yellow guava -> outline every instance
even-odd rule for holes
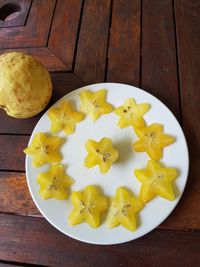
[[[49,73],[45,67],[31,56],[29,55],[17,52],[10,52],[0,56],[0,108],[3,108],[7,113],[9,115],[16,118],[26,118],[31,117],[37,114],[45,108],[49,101],[51,97],[52,93],[52,84],[51,79]]]

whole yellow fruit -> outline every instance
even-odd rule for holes
[[[49,73],[44,66],[31,56],[29,55],[17,52],[10,52],[0,56],[0,108],[3,108],[7,113],[9,115],[16,118],[26,118],[31,117],[37,114],[45,108],[49,101],[51,97],[52,93],[52,84],[51,79]]]

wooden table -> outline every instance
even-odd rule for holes
[[[59,232],[44,219],[34,205],[27,187],[25,175],[25,156],[22,151],[26,146],[33,128],[42,114],[30,119],[18,120],[7,116],[4,112],[0,110],[0,266],[32,264],[51,266],[107,266],[111,267],[122,266],[189,266],[193,267],[200,266],[200,110],[200,1],[194,0],[82,0],[0,0],[0,54],[10,50],[24,51],[35,56],[50,70],[54,89],[51,104],[67,93],[83,85],[106,81],[126,83],[140,87],[156,96],[161,100],[171,109],[182,125],[188,141],[190,153],[190,173],[185,192],[178,206],[165,222],[149,234],[137,240],[125,244],[109,246],[89,245],[72,239]]]

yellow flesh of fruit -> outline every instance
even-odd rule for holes
[[[101,221],[100,220],[100,215],[106,208],[107,210],[107,202],[106,198],[98,194],[97,190],[94,186],[88,185],[83,191],[79,192],[72,192],[71,199],[73,207],[73,209],[70,214],[68,218],[70,223],[72,226],[84,222],[88,223],[91,227],[96,228],[100,225]]]
[[[51,121],[51,129],[52,133],[56,133],[62,130],[68,135],[74,133],[75,129],[75,125],[82,120],[83,120],[83,114],[80,112],[73,111],[73,110],[70,103],[68,101],[64,101],[59,105],[61,106],[53,107],[48,111],[48,115]]]
[[[46,163],[52,163],[59,162],[62,160],[62,156],[58,150],[62,144],[62,139],[58,137],[49,135],[47,135],[44,133],[36,133],[34,136],[32,141],[30,145],[25,149],[24,148],[24,153],[33,156],[33,166],[35,167],[39,167]]]
[[[83,112],[90,116],[93,121],[96,121],[101,115],[110,113],[113,109],[112,105],[106,102],[106,90],[104,89],[100,89],[99,91],[93,92],[88,90],[84,90],[84,91],[80,93],[81,107],[80,107],[82,112]]]
[[[54,198],[58,200],[63,200],[67,198],[67,189],[72,183],[73,185],[73,179],[68,176],[65,172],[64,167],[60,164],[51,165],[49,172],[41,173],[37,176],[37,182],[40,186],[39,194],[43,199]]]
[[[168,200],[172,200],[176,197],[175,196],[171,182],[174,181],[178,174],[177,175],[177,170],[174,168],[170,168],[164,167],[159,163],[158,162],[153,160],[149,160],[146,169],[140,169],[142,170],[136,169],[134,173],[136,177],[141,183],[140,195],[141,199],[145,202],[147,202],[153,198],[157,195]]]
[[[136,129],[135,130],[136,135],[140,138],[133,146],[134,150],[137,152],[146,152],[149,156],[152,159],[156,160],[160,160],[163,156],[163,149],[174,142],[175,138],[169,135],[163,134],[163,126],[160,124],[151,124],[151,125],[144,128],[140,128]]]
[[[135,100],[132,98],[130,98],[125,101],[124,105],[123,105],[119,107],[114,110],[114,113],[121,117],[120,118],[118,122],[118,126],[121,128],[125,128],[129,126],[136,127],[144,127],[146,124],[144,118],[143,120],[143,115],[149,110],[150,106],[149,104],[144,103],[140,104],[136,104]]]
[[[111,228],[115,227],[121,224],[124,227],[131,231],[135,231],[137,227],[136,219],[135,214],[140,211],[143,207],[143,203],[142,202],[139,198],[135,197],[132,196],[125,188],[121,187],[117,188],[115,197],[113,198],[112,199],[111,207],[109,213],[108,212],[107,223],[108,227]]]
[[[118,158],[118,151],[112,147],[112,140],[109,138],[104,137],[99,142],[93,141],[95,140],[89,139],[86,143],[86,149],[88,153],[87,157],[85,159],[85,165],[87,168],[91,168],[97,165],[99,166],[100,170],[101,173],[105,173],[109,170],[111,166]]]

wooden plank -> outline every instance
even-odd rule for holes
[[[27,184],[25,175],[24,173],[4,172],[0,172],[0,213],[9,213],[21,215],[36,216],[41,216],[40,212],[38,210],[33,202],[33,201],[29,192]]]
[[[54,89],[51,101],[51,105],[56,101],[65,95],[76,89],[85,85],[85,83],[78,77],[75,74],[71,73],[52,73],[51,75]]]
[[[198,138],[200,129],[200,115],[198,109],[200,98],[200,94],[197,93],[197,89],[199,78],[200,61],[198,56],[200,43],[198,36],[200,35],[199,22],[198,16],[193,16],[199,11],[199,6],[195,5],[196,2],[176,1],[175,8],[177,27],[177,31],[179,55],[180,73],[183,126],[188,140],[190,151],[190,158],[192,163],[189,177],[185,192],[178,206],[172,214],[161,227],[173,229],[200,229],[199,203],[200,201],[200,181],[198,173],[198,159],[200,156],[200,143]],[[174,38],[170,33],[172,30],[172,18],[171,1],[154,1],[155,5],[147,1],[143,1],[143,40],[142,87],[146,88],[150,88],[150,92],[154,93],[162,100],[178,115],[177,76],[175,69],[176,63],[174,63],[175,53],[174,48],[170,47],[170,43],[174,42]],[[168,71],[165,76],[162,67],[162,60],[164,65],[168,63]],[[158,63],[159,69],[154,65]],[[193,27],[188,28],[188,25],[193,25]],[[154,71],[158,78],[155,78]],[[176,86],[172,84],[176,81]],[[171,15],[169,16],[169,9]],[[193,129],[191,136],[191,129]]]
[[[31,9],[27,22],[26,27],[23,26],[19,27],[1,28],[0,35],[0,49],[7,48],[13,48],[11,49],[17,48],[41,46],[45,46],[47,42],[51,21],[55,5],[55,0],[42,0],[38,1],[33,1]]]
[[[24,48],[14,49],[14,51],[19,52],[21,52],[29,54],[33,56],[39,61],[50,71],[65,71],[70,70],[71,66],[69,65],[64,65],[62,61],[53,54],[48,48],[44,47],[38,48]],[[8,52],[13,51],[13,49],[0,49],[0,55],[1,55]]]
[[[18,267],[22,265],[16,265],[15,263],[7,262],[2,263],[4,262],[0,262],[0,267]]]
[[[0,122],[1,120],[0,127],[0,134],[31,134],[36,124],[40,118],[42,116],[43,112],[38,115],[34,116],[33,118],[25,119],[18,119],[8,116],[4,110],[0,109]]]
[[[11,260],[17,262],[24,262],[34,264],[38,264],[50,266],[69,266],[67,267],[82,266],[107,266],[109,261],[109,267],[124,266],[160,266],[164,267],[185,266],[200,266],[200,233],[175,231],[156,230],[149,234],[137,240],[120,245],[107,246],[93,245],[82,243],[66,236],[59,232],[54,228],[43,218],[37,218],[0,214],[0,258],[3,260]]]
[[[144,0],[142,10],[142,74],[141,87],[156,96],[166,104],[174,113],[179,118],[179,99],[177,75],[176,50],[175,43],[175,36],[173,18],[173,9],[171,0],[167,0],[163,1],[157,0],[152,1]]]
[[[9,14],[9,20],[6,17],[5,20],[0,20],[0,28],[5,27],[15,27],[24,26],[26,21],[27,17],[32,1],[33,0],[15,0],[14,4],[15,4],[13,9],[13,3],[9,0],[1,0],[0,3],[0,8],[1,12],[2,12],[1,8],[4,7],[4,9],[6,4],[7,5],[6,12],[7,10],[6,14]],[[18,12],[13,13],[13,11],[18,10],[16,9],[20,8],[22,9]],[[5,9],[3,10],[5,11]],[[10,14],[8,13],[12,13]],[[12,15],[12,19],[11,17]]]
[[[196,228],[200,229],[199,211],[200,195],[200,174],[199,169],[200,147],[200,141],[199,137],[200,131],[200,118],[199,105],[200,101],[199,84],[200,56],[200,26],[199,28],[200,22],[200,1],[193,1],[181,0],[179,1],[175,1],[175,15],[176,21],[177,39],[179,62],[179,68],[181,91],[182,121],[189,147],[190,155],[190,172],[186,188],[186,192],[184,193],[183,198],[175,213],[176,217],[180,220],[175,219],[175,221],[171,220],[169,222],[172,227],[179,227],[180,225],[185,227],[196,224]]]
[[[86,0],[84,6],[82,19],[80,32],[76,59],[75,66],[75,73],[86,83],[90,84],[104,81],[105,71],[106,57],[108,37],[111,2],[110,0],[104,0],[100,1],[96,0]]]
[[[26,182],[25,173],[9,172],[0,172],[0,213],[11,213],[20,215],[37,216],[41,216],[31,198]],[[170,229],[187,230],[191,230],[200,229],[200,224],[199,203],[198,190],[194,191],[192,188],[188,190],[187,189],[184,195],[178,206],[168,218],[168,219],[158,227],[161,229]],[[190,191],[194,193],[195,197],[191,199]]]
[[[33,202],[27,186],[25,174],[24,173],[10,172],[0,172],[0,213],[10,213],[19,215],[38,216],[42,216],[38,210]],[[165,222],[158,228],[166,229],[171,228],[175,228],[179,229],[184,227],[180,223],[180,216],[179,207],[172,215],[170,215],[166,222]],[[200,224],[200,221],[198,209],[197,208],[195,213],[194,211],[191,216],[190,212],[184,220],[185,226],[189,226],[191,230],[192,229],[197,229]],[[187,220],[189,215],[189,221],[189,225]],[[176,214],[178,210],[178,215]]]
[[[25,154],[23,153],[23,149],[26,148],[30,137],[29,136],[25,136],[5,135],[0,135],[0,170],[7,170],[20,171],[24,171],[25,169]]]
[[[48,46],[51,51],[62,61],[65,65],[72,67],[74,56],[76,41],[77,36],[80,17],[81,12],[82,0],[69,0],[65,1],[60,0],[57,3],[53,21],[50,34]]]
[[[6,134],[10,133],[15,134],[30,134],[35,126],[40,117],[42,116],[43,112],[37,115],[32,118],[26,119],[16,119],[9,116],[2,110],[0,110],[0,134]],[[72,73],[53,73],[51,74],[53,85],[53,93],[52,98],[48,106],[45,110],[49,107],[56,101],[66,94],[82,86],[84,86],[84,83],[77,76]]]
[[[126,1],[121,0],[113,1],[113,8],[111,25],[111,29],[108,53],[108,60],[107,81],[124,83],[139,86],[140,78],[140,35],[141,29],[140,18],[141,14],[140,7],[141,5],[140,0],[134,1],[130,0]]]
[[[0,172],[0,213],[9,213],[21,215],[36,216],[41,216],[35,205],[32,200],[27,186],[25,174],[24,173],[10,172]],[[193,229],[200,229],[200,217],[198,209],[198,203],[195,199],[195,208],[192,208],[191,212],[188,212],[190,203],[189,202],[188,207],[183,207],[188,200],[184,197],[181,201],[179,205],[176,209],[168,218],[164,223],[159,226],[160,229],[177,229],[181,230],[186,229],[184,230]],[[187,193],[184,194],[187,195]]]

